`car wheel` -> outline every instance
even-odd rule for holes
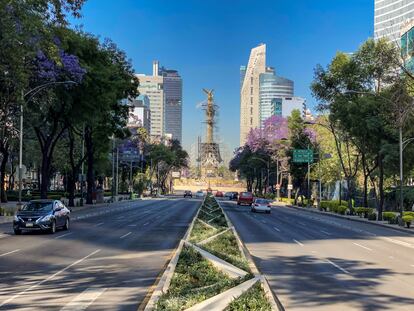
[[[266,211],[267,214],[270,214],[272,212],[270,211]]]
[[[50,232],[52,234],[54,234],[56,231],[56,222],[57,221],[53,220],[51,225]]]
[[[69,216],[68,218],[67,216],[64,227],[62,228],[65,230],[69,230],[70,224]]]
[[[21,235],[22,231],[23,230],[18,229],[14,229],[14,234],[17,235]]]

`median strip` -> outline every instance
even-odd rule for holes
[[[237,298],[246,299],[243,294],[263,300],[259,305],[267,307],[258,309],[252,308],[248,310],[273,310],[261,283],[261,276],[253,274],[235,235],[234,227],[230,226],[222,209],[213,196],[208,195],[203,202],[188,231],[173,259],[176,263],[168,267],[161,278],[160,283],[147,304],[144,310],[190,310],[194,311],[209,310],[244,310]],[[248,290],[258,283],[259,287],[254,289],[253,294]],[[235,303],[231,309],[227,309],[231,303]]]

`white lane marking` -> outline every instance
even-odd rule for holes
[[[294,239],[293,240],[294,242],[303,247],[305,245],[300,242]]]
[[[273,227],[276,231],[280,232],[280,228],[279,230],[277,227]]]
[[[260,221],[265,224],[268,223],[264,220]]]
[[[103,222],[99,223],[94,226],[96,227],[100,226],[104,224]]]
[[[150,223],[148,222],[144,224],[142,225],[145,226],[146,226]]]
[[[122,239],[130,235],[132,232],[129,232],[125,234],[120,237]]]
[[[323,230],[320,230],[321,232],[327,235],[331,235],[332,234],[328,232]]]
[[[328,259],[326,259],[326,261],[338,269],[347,274],[350,274],[348,271],[336,264]]]
[[[1,257],[11,254],[15,253],[20,251],[20,249],[17,249],[15,250],[1,254],[0,253],[0,257]]]
[[[138,225],[136,224],[132,224],[127,226],[131,227],[136,227]]]
[[[58,271],[52,275],[41,281],[16,294],[2,302],[0,306],[1,307],[5,305],[24,294],[29,291],[34,289],[42,284],[51,280],[60,274],[64,272],[70,268],[80,263],[90,257],[101,251],[99,248],[88,255],[76,261],[62,269]]]
[[[101,295],[106,291],[106,288],[88,288],[69,302],[66,306],[61,309],[61,311],[81,311],[85,310]]]
[[[414,246],[412,244],[402,241],[389,238],[386,237],[382,238],[392,243],[407,247],[412,248],[414,248]]]
[[[357,243],[352,243],[355,245],[365,249],[369,251],[371,251],[373,250],[369,248]]]
[[[298,222],[299,225],[304,226],[308,226],[306,224],[302,222]]]
[[[73,234],[73,232],[69,232],[71,233],[67,233],[56,237],[53,239],[59,239],[66,236]]]

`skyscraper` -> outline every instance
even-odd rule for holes
[[[240,69],[241,81],[243,81],[241,85],[240,119],[240,145],[244,145],[245,141],[250,129],[260,126],[260,119],[259,112],[260,106],[259,99],[260,83],[259,79],[261,74],[266,72],[266,44],[262,44],[252,49],[247,67],[242,66]]]
[[[161,68],[158,73],[163,77],[164,93],[165,98],[164,115],[164,132],[167,133],[172,134],[172,138],[177,140],[182,141],[182,80],[180,76],[176,70],[169,70],[162,67]]]
[[[280,115],[282,115],[282,108],[283,98],[287,97],[291,98],[294,94],[294,83],[293,81],[276,75],[274,70],[272,67],[268,67],[265,73],[260,74],[259,94],[260,116],[260,126],[263,126],[264,121],[274,114],[279,114],[274,110],[279,108],[276,102],[280,102]]]
[[[241,94],[240,109],[241,113],[240,118],[240,145],[244,145],[247,137],[251,129],[263,126],[265,120],[274,115],[281,115],[285,117],[289,116],[293,109],[300,109],[302,113],[305,106],[305,99],[298,97],[294,97],[294,81],[278,76],[273,67],[266,67],[266,45],[262,44],[251,50],[249,61],[247,66],[240,66],[240,73]]]
[[[374,35],[375,39],[384,38],[384,37],[399,44],[399,41],[401,37],[401,27],[406,21],[414,18],[414,0],[375,0]]]
[[[165,136],[171,137],[180,141],[182,140],[182,79],[176,70],[170,70],[163,67],[160,68],[158,61],[153,61],[153,72],[151,77],[144,74],[137,74],[140,84],[138,89],[141,94],[148,96],[151,115],[151,127],[150,134],[152,138],[158,140]]]

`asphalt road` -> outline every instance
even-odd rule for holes
[[[267,278],[272,289],[287,310],[414,310],[414,236],[390,229],[316,214],[284,207],[273,207],[271,215],[251,213],[249,207],[238,207],[235,203],[222,201],[222,205],[233,224],[252,255],[259,269]]]
[[[177,198],[139,201],[131,203],[120,203],[110,208],[87,209],[73,214],[73,220],[69,231],[58,231],[55,235],[34,233],[15,236],[11,234],[11,224],[0,224],[0,310],[96,310],[136,310],[153,284],[188,227],[201,200]]]

